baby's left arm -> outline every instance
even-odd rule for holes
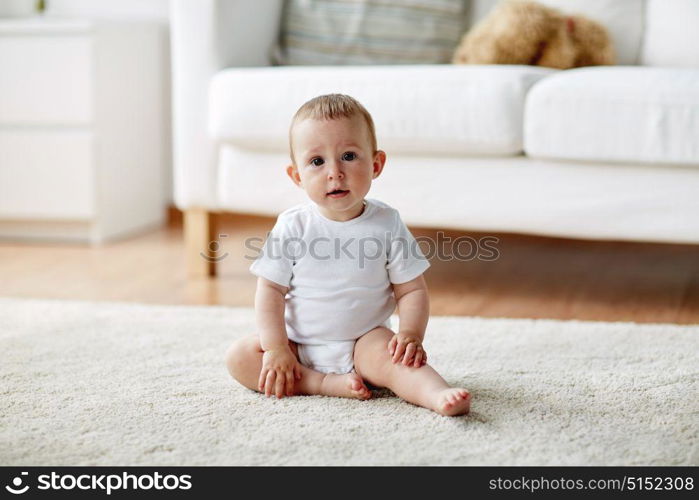
[[[389,342],[388,346],[389,352],[393,357],[393,362],[416,367],[423,366],[426,362],[427,356],[422,344],[429,316],[429,300],[427,287],[423,275],[405,283],[392,285],[398,308],[399,320],[399,332]]]

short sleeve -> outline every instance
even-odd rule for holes
[[[252,274],[259,276],[283,286],[289,287],[293,272],[295,243],[298,242],[298,238],[294,238],[290,224],[285,218],[279,217],[275,225],[269,234],[259,254],[255,259],[249,269]]]
[[[395,222],[388,254],[387,270],[389,275],[390,283],[397,284],[405,283],[418,277],[430,267],[429,261],[424,256],[416,240],[396,212],[396,218]]]

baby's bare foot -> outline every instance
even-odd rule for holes
[[[364,400],[371,398],[371,393],[364,383],[361,377],[355,372],[351,372],[343,375],[333,374],[326,374],[321,385],[321,395],[340,397],[353,398]]]
[[[437,394],[435,399],[436,403],[433,409],[438,413],[445,416],[454,416],[469,413],[471,396],[467,390],[459,388],[449,388],[441,391]]]

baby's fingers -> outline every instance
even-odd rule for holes
[[[390,340],[388,344],[388,350],[390,355],[393,356],[395,352],[397,340],[397,337],[394,335]]]
[[[393,356],[392,360],[394,364],[395,363],[399,362],[402,358],[404,353],[405,353],[405,344],[398,342],[397,342]]]
[[[266,378],[268,373],[268,369],[264,368],[260,371],[260,375],[258,381],[258,389],[260,392],[264,391],[265,383]]]
[[[415,356],[413,366],[417,368],[418,367],[422,366],[424,351],[421,346],[418,346]]]
[[[279,370],[276,377],[275,394],[278,399],[281,399],[284,395],[285,388],[286,382],[285,372]]]
[[[274,386],[276,377],[276,373],[274,370],[270,370],[267,375],[266,380],[264,391],[267,397],[271,396]]]
[[[413,343],[409,343],[407,346],[403,360],[403,364],[407,366],[408,366],[413,362],[413,358],[416,352],[416,345]]]

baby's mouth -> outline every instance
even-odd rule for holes
[[[350,190],[345,190],[337,189],[327,193],[327,196],[330,196],[335,198],[338,197],[342,197],[346,195],[349,191]]]

